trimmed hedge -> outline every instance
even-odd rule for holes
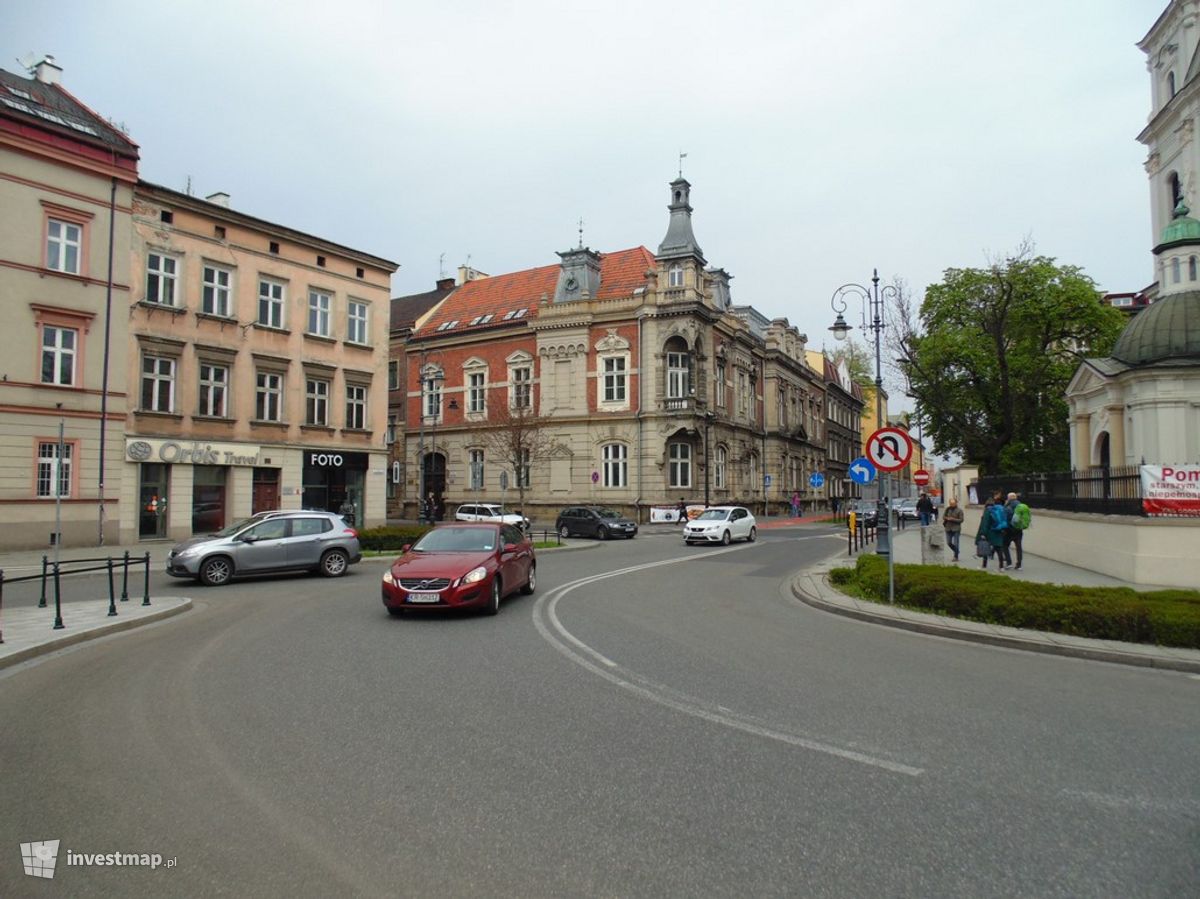
[[[1200,649],[1200,591],[1176,590],[1141,592],[1128,588],[1066,586],[1014,580],[971,569],[905,564],[896,564],[895,569],[895,603],[909,608],[982,622],[1084,637]],[[830,572],[831,583],[850,588],[865,599],[886,602],[888,595],[887,561],[873,554],[859,556],[855,568],[838,568]]]
[[[403,526],[383,526],[359,531],[358,535],[361,547],[368,551],[400,551],[403,546],[414,543],[418,538],[432,528],[425,525],[407,525]]]

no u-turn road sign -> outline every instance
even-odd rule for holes
[[[899,428],[885,427],[874,432],[868,439],[866,446],[866,456],[877,469],[889,472],[899,470],[909,463],[913,450],[911,439],[907,433]]]

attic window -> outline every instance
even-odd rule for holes
[[[517,319],[521,318],[527,313],[528,309],[527,307],[523,307],[515,312],[513,318]]]
[[[319,255],[316,258],[316,262],[317,266],[322,267],[326,267],[326,257]]]
[[[449,326],[450,322],[443,322],[436,327],[436,332],[441,332],[446,330]]]
[[[510,310],[504,314],[502,320],[506,321],[512,319],[515,314],[515,310]]]
[[[9,92],[17,96],[27,100],[33,100],[32,95],[25,91],[11,86],[7,88]]]
[[[173,212],[169,210],[160,210],[160,220],[164,223],[169,224],[173,224]]]
[[[356,270],[356,277],[360,279],[365,278],[365,269],[359,266]]]
[[[493,314],[491,313],[483,315],[480,321],[481,324],[485,324],[489,322],[493,319]],[[1194,263],[1194,257],[1193,260]]]
[[[269,249],[272,254],[277,254],[280,252],[280,248],[279,243],[275,241],[271,241],[269,245]]]
[[[219,239],[225,239],[226,235],[226,231],[225,227],[217,224],[214,228],[214,232],[215,236]]]
[[[471,320],[470,324],[475,325],[480,324],[483,319],[483,315],[480,315]]]

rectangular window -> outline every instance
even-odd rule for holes
[[[329,381],[316,379],[306,379],[306,423],[310,425],[328,426]]]
[[[367,387],[360,385],[346,385],[346,404],[345,427],[349,429],[363,430],[367,428]]]
[[[714,389],[715,393],[715,405],[719,408],[724,408],[726,404],[725,390],[726,368],[724,361],[720,361],[716,364]]]
[[[473,449],[469,451],[470,477],[470,489],[479,490],[483,488],[484,478],[484,450]]]
[[[199,415],[211,417],[227,417],[226,401],[229,378],[229,370],[226,366],[207,363],[201,363],[199,371]]]
[[[329,294],[320,291],[310,290],[308,302],[308,319],[307,332],[314,335],[325,337],[330,336],[330,318],[331,298]]]
[[[624,444],[608,444],[603,447],[602,455],[603,471],[603,482],[605,487],[618,488],[628,487],[627,448]]]
[[[389,361],[388,370],[388,390],[396,390],[400,388],[399,361]]]
[[[82,225],[52,218],[47,220],[46,264],[48,269],[71,274],[80,274],[80,257],[82,245]]]
[[[523,366],[512,369],[512,395],[511,406],[515,409],[525,409],[531,406],[531,384],[532,368]]]
[[[282,329],[285,292],[285,286],[281,283],[265,280],[259,281],[258,302],[258,313],[257,322],[268,327]]]
[[[715,454],[714,479],[714,486],[718,489],[724,489],[726,485],[727,452],[725,447],[717,447]]]
[[[428,378],[426,390],[424,397],[424,418],[435,420],[440,416],[441,410],[441,397],[442,379],[440,378]]]
[[[739,415],[746,415],[749,406],[748,391],[748,379],[746,373],[739,372],[737,378],[738,387],[737,390],[737,400],[738,402],[737,411]]]
[[[142,373],[141,410],[146,411],[170,413],[174,408],[174,394],[176,363],[175,358],[149,355],[144,355],[143,360]]]
[[[486,409],[485,402],[485,376],[483,372],[468,374],[468,412],[475,414],[484,413]]]
[[[176,306],[176,295],[175,291],[178,261],[172,257],[156,253],[148,253],[147,260],[146,302],[167,306]]]
[[[45,325],[42,329],[41,383],[63,386],[73,386],[75,382],[75,364],[78,332],[74,329]]]
[[[202,272],[202,304],[201,311],[207,314],[224,317],[231,317],[231,274],[229,270],[210,265],[204,265]]]
[[[687,353],[667,352],[667,399],[682,399],[688,397],[690,388],[689,367],[689,358]]]
[[[624,357],[611,357],[604,360],[604,401],[609,403],[622,402],[626,401],[626,370]]]
[[[521,449],[518,454],[518,463],[516,473],[517,487],[529,488],[531,484],[531,475],[530,452],[528,449]]]
[[[348,316],[347,341],[353,343],[364,344],[368,343],[368,308],[367,304],[351,300],[348,304]]]
[[[682,443],[671,443],[669,447],[669,486],[675,488],[687,488],[691,486],[691,445]]]
[[[267,372],[258,372],[256,382],[256,399],[255,416],[256,420],[275,422],[281,421],[281,404],[283,389],[283,376],[277,373]]]
[[[59,446],[58,442],[40,441],[38,449],[36,494],[38,498],[71,497],[71,470],[74,444],[65,442],[61,445],[63,451],[61,461],[59,457]]]

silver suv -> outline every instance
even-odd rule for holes
[[[308,570],[319,572],[328,578],[344,575],[349,565],[361,561],[362,554],[357,532],[338,514],[320,511],[270,511],[259,513],[211,535],[193,537],[175,546],[167,557],[166,570],[169,575],[196,579],[208,586],[224,585],[234,576]]]

